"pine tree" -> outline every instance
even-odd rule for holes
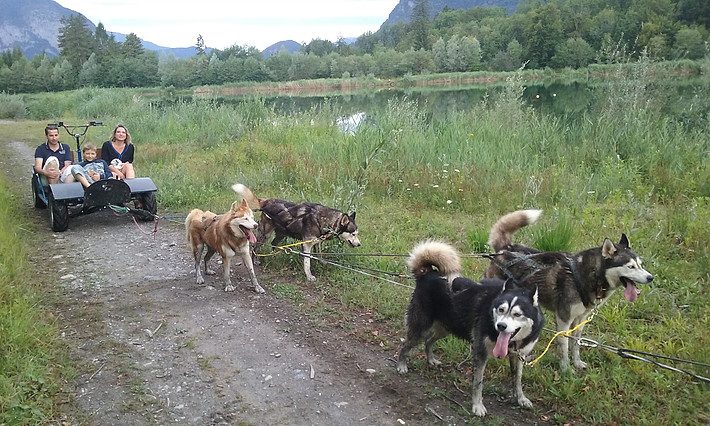
[[[204,56],[206,53],[205,43],[202,35],[198,34],[195,47],[196,51],[197,56]]]
[[[414,38],[413,43],[414,50],[418,50],[422,49],[427,50],[431,49],[430,33],[431,25],[429,18],[428,0],[416,0],[413,8],[411,30]]]
[[[79,15],[72,15],[61,19],[62,26],[59,30],[58,42],[60,50],[60,56],[67,60],[73,69],[78,73],[82,65],[90,56],[94,49],[94,39],[92,34],[85,24],[85,18]]]

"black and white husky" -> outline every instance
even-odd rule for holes
[[[486,273],[485,277],[514,278],[522,287],[538,289],[541,305],[555,312],[558,331],[570,330],[589,317],[592,311],[605,302],[616,288],[624,288],[624,297],[631,302],[635,301],[640,291],[635,284],[650,283],[654,276],[643,268],[641,258],[632,250],[627,236],[623,233],[618,244],[606,238],[601,247],[590,248],[576,253],[554,252],[543,252],[527,246],[512,243],[512,236],[515,231],[537,221],[542,210],[521,210],[504,215],[492,226],[489,236],[489,244],[496,253]],[[583,331],[581,326],[573,333],[574,339],[559,338],[560,369],[565,370],[570,367],[569,349],[570,343],[574,367],[583,369],[587,366],[580,358],[578,339]]]
[[[544,318],[537,302],[537,292],[519,288],[510,280],[486,279],[479,283],[459,276],[461,269],[460,257],[455,249],[446,243],[435,241],[424,241],[413,248],[408,260],[408,266],[417,280],[405,319],[407,337],[399,352],[397,370],[403,374],[408,371],[406,359],[408,352],[423,340],[429,365],[441,364],[433,355],[433,346],[436,341],[450,334],[470,342],[474,369],[473,384],[472,411],[476,416],[483,416],[487,413],[482,400],[483,376],[489,352],[497,358],[509,357],[511,371],[515,370],[514,391],[519,406],[532,407],[532,403],[523,393],[521,382],[524,359],[533,349],[544,323]]]

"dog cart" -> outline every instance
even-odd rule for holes
[[[48,210],[50,227],[53,231],[60,232],[67,230],[70,217],[92,213],[113,206],[119,206],[124,207],[132,201],[135,205],[135,209],[129,207],[129,211],[142,221],[151,221],[156,219],[157,205],[155,194],[157,187],[149,177],[144,177],[125,180],[105,179],[97,181],[85,189],[79,182],[50,184],[44,184],[39,175],[33,171],[32,186],[35,208]],[[62,122],[51,124],[63,128],[76,139],[76,156],[77,162],[81,161],[81,139],[86,133],[89,127],[102,126],[101,122],[91,121],[87,124],[77,125],[68,125]]]

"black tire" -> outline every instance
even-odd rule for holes
[[[42,185],[41,184],[37,176],[33,176],[32,181],[32,187],[34,202],[34,207],[38,209],[45,209],[47,206],[40,196],[40,189],[38,185]]]
[[[157,207],[157,203],[155,195],[155,192],[149,192],[140,194],[136,197],[142,206],[141,209],[149,212],[152,216],[145,215],[145,218],[141,218],[141,220],[146,221],[152,221],[156,219]]]
[[[61,232],[65,231],[68,227],[69,217],[68,207],[66,203],[60,201],[56,201],[50,198],[49,203],[49,217],[51,229],[56,232]]]

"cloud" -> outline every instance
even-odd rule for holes
[[[187,47],[195,44],[198,34],[202,35],[207,46],[222,49],[234,45],[249,45],[262,49],[278,41],[290,39],[305,43],[317,37],[334,41],[339,37],[352,37],[360,35],[367,31],[376,31],[399,0],[318,0],[297,2],[292,0],[231,1],[227,0],[204,0],[199,2],[172,0],[58,0],[61,5],[81,13],[95,23],[102,22],[108,31],[124,33],[135,33],[142,39],[167,47]]]

